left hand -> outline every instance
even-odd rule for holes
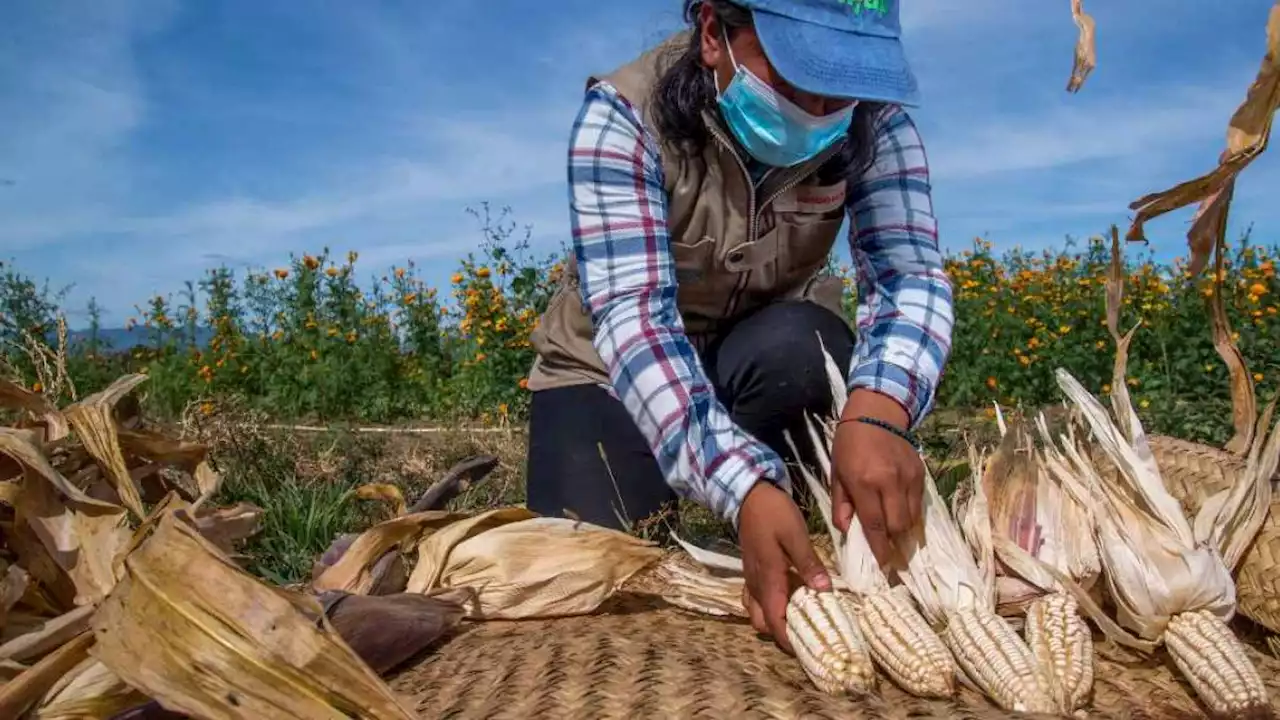
[[[847,532],[855,511],[872,551],[881,564],[891,557],[893,538],[911,530],[920,519],[925,469],[919,453],[909,442],[882,428],[852,420],[859,417],[870,417],[905,430],[910,422],[904,407],[890,397],[866,389],[855,389],[848,398],[842,418],[850,420],[840,424],[836,430],[832,451],[832,489],[833,521],[842,532]]]

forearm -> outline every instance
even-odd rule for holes
[[[933,214],[927,160],[918,134],[906,113],[895,111],[881,123],[876,164],[866,172],[850,200],[852,254],[856,264],[858,296],[857,317],[859,337],[848,380],[851,389],[866,389],[893,399],[903,407],[911,427],[917,426],[930,412],[950,351],[954,315],[951,283],[945,273],[937,236],[937,223]]]
[[[703,504],[728,522],[735,523],[741,502],[752,486],[762,478],[786,487],[786,470],[777,454],[739,429],[716,398],[698,355],[686,335],[677,309],[674,263],[669,250],[661,166],[656,150],[629,107],[606,86],[594,90],[576,125],[570,153],[571,212],[574,248],[579,269],[582,299],[590,310],[595,331],[594,345],[609,372],[612,388],[649,444],[666,480],[678,494]]]

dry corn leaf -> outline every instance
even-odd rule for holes
[[[9,660],[0,660],[0,685],[10,682],[29,669],[26,665]]]
[[[30,577],[19,565],[8,565],[0,579],[0,630],[7,626],[9,613],[26,593],[29,586]]]
[[[195,522],[201,534],[226,554],[232,554],[237,543],[247,539],[259,532],[264,511],[255,505],[245,502],[240,502],[233,506],[209,510],[201,509],[195,513]]]
[[[18,562],[35,582],[30,584],[22,603],[50,615],[56,615],[75,607],[76,587],[67,573],[60,568],[33,529],[26,522],[18,522],[5,529],[5,539],[9,550],[16,555]]]
[[[369,594],[377,579],[373,571],[374,566],[389,549],[417,536],[430,527],[445,527],[470,517],[466,514],[441,511],[427,511],[400,516],[380,523],[360,534],[336,562],[329,566],[313,580],[312,587],[315,592],[321,592],[338,590],[362,595]]]
[[[193,506],[199,508],[217,493],[221,487],[222,481],[222,476],[213,469],[206,459],[198,464],[193,475],[195,481],[200,494]]]
[[[186,511],[176,510],[162,514],[150,535],[125,559],[125,574],[94,617],[92,625],[97,642],[91,653],[121,679],[172,709],[202,718],[239,718],[257,720],[305,718],[393,718],[411,720],[415,717],[335,633],[314,598],[271,588],[238,568],[200,535]]]
[[[144,374],[133,374],[120,377],[107,388],[67,407],[64,412],[83,445],[104,470],[112,482],[124,505],[140,519],[146,515],[139,490],[131,477],[120,447],[113,411],[115,404],[148,378]]]
[[[660,560],[664,551],[653,543],[619,531],[564,518],[535,517],[503,523],[502,519],[516,514],[497,510],[478,517],[480,522],[469,523],[462,538],[449,527],[428,537],[419,547],[420,562],[409,582],[409,592],[427,592],[440,588],[471,588],[476,594],[476,602],[468,607],[468,616],[477,619],[518,619],[579,615],[593,612],[619,590],[633,575]]]
[[[202,444],[175,439],[154,431],[120,428],[116,429],[120,446],[124,451],[150,462],[179,467],[187,472],[193,472],[197,466],[208,457],[208,447]]]
[[[11,431],[0,428],[0,452],[21,461],[26,471],[26,480],[19,495],[15,512],[20,523],[25,523],[33,530],[57,566],[69,576],[76,589],[75,605],[93,603],[101,599],[114,584],[113,562],[127,541],[130,533],[124,508],[90,498],[53,468],[36,448]]]
[[[87,632],[83,632],[49,654],[14,679],[0,687],[0,718],[19,718],[65,675],[86,658],[89,649],[94,643],[94,636]]]
[[[119,713],[146,703],[150,699],[128,685],[95,658],[87,657],[64,676],[46,693],[33,714],[33,720],[110,720]]]
[[[408,581],[406,592],[425,593],[436,587],[447,587],[440,583],[451,549],[470,536],[510,523],[537,517],[532,511],[518,507],[506,507],[475,514],[460,514],[456,520],[438,526],[434,532],[425,535],[419,540],[417,561]]]
[[[89,621],[95,610],[95,606],[85,605],[59,616],[44,620],[26,632],[0,645],[0,660],[9,660],[26,663],[39,658],[61,646],[89,628]]]
[[[1242,354],[1234,339],[1224,303],[1225,257],[1225,225],[1216,232],[1216,251],[1214,274],[1214,292],[1207,301],[1209,306],[1213,341],[1216,350],[1228,368],[1231,398],[1234,434],[1225,446],[1226,451],[1241,455],[1248,451],[1255,438],[1257,415],[1256,398],[1252,375]]]
[[[1270,11],[1266,29],[1267,49],[1258,72],[1243,101],[1231,118],[1227,133],[1227,145],[1216,168],[1202,176],[1179,184],[1167,190],[1142,197],[1129,206],[1137,212],[1126,237],[1131,241],[1143,240],[1143,225],[1146,221],[1195,202],[1201,203],[1188,235],[1191,252],[1190,271],[1197,275],[1205,267],[1208,255],[1215,245],[1214,233],[1224,226],[1233,183],[1238,174],[1266,149],[1274,115],[1280,104],[1280,0]]]
[[[404,515],[407,510],[407,504],[399,488],[389,483],[372,483],[360,486],[355,491],[356,496],[361,499],[387,502],[392,505],[394,516],[398,517]]]
[[[1067,86],[1068,92],[1077,92],[1083,85],[1087,77],[1096,65],[1095,23],[1093,18],[1083,10],[1082,0],[1071,0],[1071,10],[1073,19],[1078,29],[1078,37],[1074,52],[1072,73]]]
[[[0,407],[25,411],[42,419],[46,427],[44,442],[52,442],[67,436],[69,432],[69,426],[62,412],[44,396],[21,387],[8,380],[0,379]]]

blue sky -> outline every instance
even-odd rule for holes
[[[357,249],[367,276],[413,257],[439,285],[480,237],[466,206],[510,205],[519,224],[532,224],[537,249],[550,252],[569,239],[563,154],[586,74],[611,69],[681,25],[679,0],[634,0],[625,4],[566,0],[535,6],[503,0],[481,3],[452,0],[330,3],[155,0],[6,0],[0,14],[0,257],[58,285],[74,282],[72,311],[95,295],[117,325],[151,294],[175,292],[210,266],[275,267],[292,252]],[[1099,65],[1079,95],[1065,93],[1075,35],[1067,0],[1042,2],[907,0],[903,12],[907,50],[921,81],[924,105],[915,111],[932,163],[936,207],[944,247],[959,250],[980,234],[1002,247],[1038,248],[1128,223],[1130,201],[1209,169],[1221,150],[1227,121],[1259,67],[1270,0],[1167,0],[1159,4],[1085,2],[1097,22]],[[1257,239],[1271,243],[1280,212],[1265,196],[1280,184],[1280,163],[1273,152],[1245,171],[1235,197],[1232,235],[1252,223]],[[1151,223],[1148,234],[1160,256],[1183,255],[1190,208]]]

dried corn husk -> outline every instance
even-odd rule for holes
[[[70,430],[70,426],[62,412],[44,396],[26,389],[6,379],[0,379],[0,407],[27,412],[32,416],[40,419],[45,428],[43,442],[51,443],[66,437]]]
[[[1048,565],[1086,591],[1094,588],[1102,570],[1096,541],[1089,529],[1092,525],[1088,509],[1068,493],[1044,467],[1039,449],[1020,423],[1009,429],[997,407],[1003,436],[1000,445],[986,461],[981,477],[984,492],[989,499],[989,514],[994,547],[1005,582],[997,582],[997,607],[1003,616],[1022,615],[1031,601],[1048,593],[1065,591],[1063,587],[1042,565]],[[1006,543],[1011,543],[1040,562],[1029,565],[1008,553]],[[1046,422],[1042,414],[1037,423],[1045,427]]]
[[[87,652],[94,642],[93,634],[82,632],[43,658],[12,680],[0,687],[0,718],[19,718],[67,674],[87,657]]]
[[[46,459],[43,454],[20,433],[0,427],[0,452],[19,462],[24,470],[24,480],[15,502],[16,525],[28,528],[53,566],[27,566],[39,579],[47,581],[62,573],[75,587],[74,603],[78,605],[98,602],[115,584],[114,561],[126,545],[130,535],[125,511],[120,506],[91,498],[61,475]]]
[[[337,590],[359,594],[369,594],[383,582],[383,574],[379,568],[379,561],[388,550],[416,539],[429,528],[446,528],[469,518],[468,514],[439,511],[425,511],[396,517],[378,524],[351,540],[349,547],[340,547],[332,554],[338,557],[329,565],[324,565],[325,557],[315,569],[319,571],[311,584],[316,593]]]
[[[147,379],[147,375],[133,374],[121,377],[105,389],[68,406],[63,412],[85,448],[99,464],[110,480],[122,503],[140,519],[146,515],[139,489],[131,475],[122,453],[117,432],[117,426],[112,413],[116,404]]]
[[[1095,22],[1092,17],[1084,11],[1082,0],[1071,0],[1071,10],[1073,19],[1078,29],[1078,38],[1074,50],[1072,73],[1067,86],[1068,92],[1077,92],[1083,85],[1087,77],[1096,65]]]
[[[654,543],[617,531],[566,518],[539,517],[524,508],[503,508],[482,513],[450,525],[423,538],[418,547],[418,562],[410,577],[407,592],[433,593],[442,589],[469,588],[476,594],[467,607],[467,617],[478,619],[512,619],[577,615],[592,612],[616,593],[632,576],[662,559],[663,551]]]
[[[187,511],[165,511],[123,564],[125,573],[92,620],[96,643],[90,653],[122,680],[173,709],[198,717],[259,719],[315,717],[394,718],[409,720],[415,716],[333,631],[315,600],[269,587],[236,567],[197,531]]]
[[[1226,147],[1220,157],[1218,166],[1208,173],[1160,192],[1149,194],[1131,203],[1130,208],[1136,211],[1127,238],[1131,240],[1143,240],[1143,223],[1163,214],[1196,202],[1200,203],[1188,234],[1188,242],[1191,250],[1190,273],[1199,274],[1204,268],[1215,241],[1223,232],[1236,177],[1266,149],[1275,113],[1280,103],[1280,0],[1270,10],[1265,30],[1266,50],[1258,71],[1244,99],[1229,121]]]
[[[107,720],[119,713],[144,704],[148,698],[124,682],[95,658],[87,657],[54,685],[35,709],[32,720]]]
[[[1111,461],[1116,471],[1100,473],[1075,442],[1064,439],[1064,452],[1070,463],[1050,452],[1049,464],[1066,484],[1078,483],[1076,493],[1097,500],[1096,523],[1108,589],[1116,605],[1118,621],[1146,640],[1166,642],[1177,666],[1213,713],[1254,711],[1268,703],[1262,681],[1227,625],[1236,610],[1235,584],[1230,573],[1262,523],[1271,495],[1270,479],[1280,459],[1280,433],[1274,434],[1263,450],[1261,437],[1254,442],[1245,473],[1237,485],[1208,499],[1192,523],[1164,485],[1137,415],[1129,406],[1124,432],[1113,423],[1102,406],[1067,371],[1059,369],[1056,376],[1064,393],[1081,410],[1100,451]],[[1260,427],[1269,426],[1275,402],[1266,409]],[[1118,408],[1123,399],[1112,397]],[[1217,653],[1211,659],[1201,652]]]

